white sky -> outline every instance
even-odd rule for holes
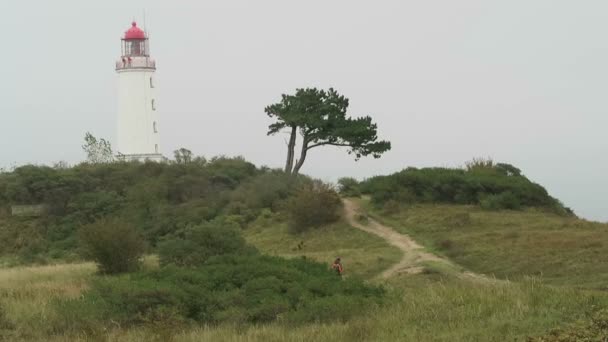
[[[241,155],[259,165],[282,167],[285,152],[284,137],[266,137],[268,119],[262,109],[297,87],[333,87],[351,99],[351,115],[371,115],[378,123],[381,137],[393,142],[393,149],[380,160],[368,159],[356,163],[343,151],[332,149],[313,151],[302,171],[330,181],[342,176],[365,177],[397,171],[408,166],[459,166],[472,157],[485,156],[520,167],[529,178],[541,184],[584,218],[608,221],[608,177],[607,101],[608,71],[608,2],[597,0],[467,0],[391,1],[317,0],[115,1],[15,1],[0,2],[0,38],[3,48],[0,58],[0,167],[28,163],[77,162],[85,158],[80,148],[85,131],[114,141],[116,106],[114,62],[120,55],[120,37],[135,17],[143,27],[142,13],[145,7],[152,54],[157,60],[158,108],[161,112],[162,152],[169,157],[180,146],[202,155]]]

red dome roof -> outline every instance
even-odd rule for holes
[[[137,26],[136,22],[132,22],[132,27],[128,29],[125,33],[124,39],[145,39],[145,32],[138,27]]]

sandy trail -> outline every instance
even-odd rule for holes
[[[363,212],[360,207],[355,201],[348,199],[344,199],[344,203],[346,218],[350,225],[361,230],[378,236],[382,238],[392,245],[400,249],[403,254],[402,259],[394,265],[379,275],[383,278],[388,278],[397,274],[402,273],[414,274],[422,272],[424,268],[421,263],[428,261],[443,263],[457,269],[459,268],[449,260],[439,257],[431,253],[425,251],[423,247],[407,235],[399,233],[390,228],[367,216],[367,222],[363,223],[359,222],[357,216]],[[465,278],[475,280],[489,281],[494,279],[487,278],[486,276],[465,271],[457,274],[458,278]]]

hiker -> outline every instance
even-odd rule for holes
[[[336,258],[331,267],[334,271],[335,270],[338,276],[342,276],[343,272],[343,267],[341,263],[341,259],[339,257],[337,258]]]

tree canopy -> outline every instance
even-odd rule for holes
[[[107,163],[114,161],[113,153],[110,142],[102,138],[98,139],[91,134],[88,131],[85,135],[85,144],[81,146],[83,150],[87,155],[87,162],[92,164]]]
[[[378,140],[377,131],[377,126],[369,116],[354,118],[347,117],[347,111],[350,101],[332,88],[326,91],[312,88],[298,89],[294,95],[283,94],[280,102],[268,106],[264,109],[268,116],[277,120],[269,126],[268,135],[273,135],[286,130],[289,134],[288,148],[285,168],[285,172],[297,174],[306,160],[308,151],[321,146],[329,146],[348,147],[348,154],[353,154],[356,160],[369,155],[378,158],[392,147],[389,141]],[[301,147],[299,159],[295,159],[295,152],[296,142],[298,131],[301,137]]]

